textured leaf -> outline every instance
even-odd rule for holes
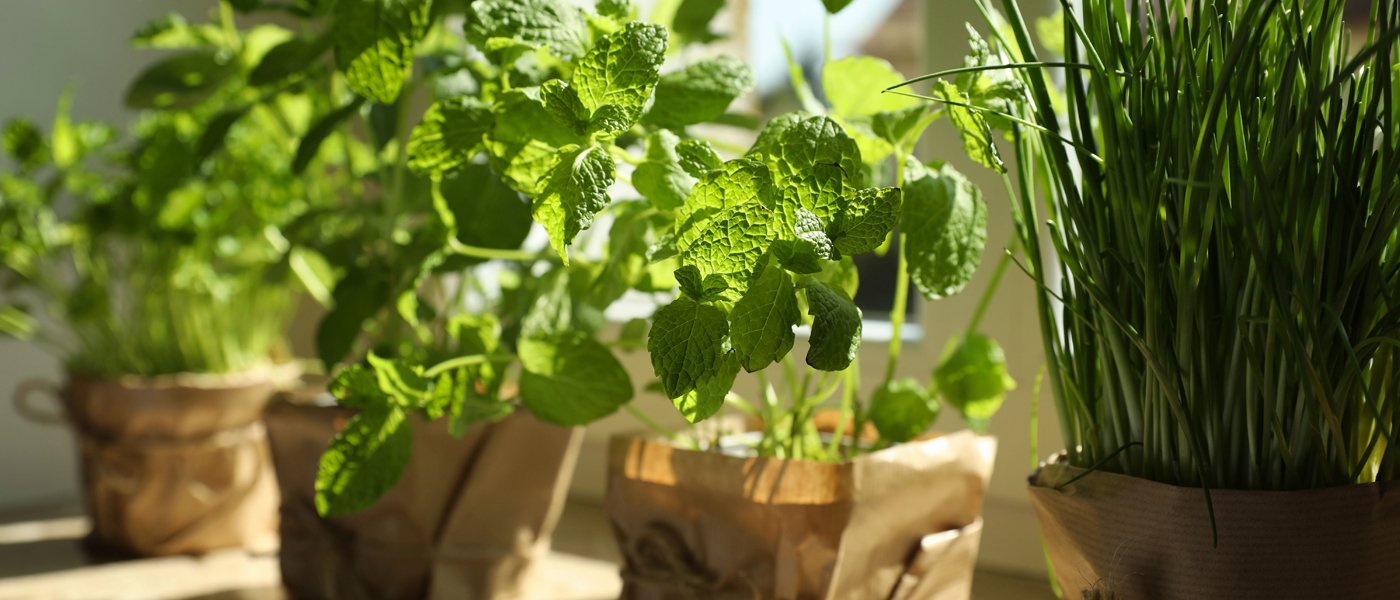
[[[733,386],[739,370],[739,362],[733,351],[720,356],[718,364],[714,366],[711,372],[701,377],[694,389],[671,401],[690,423],[697,423],[713,416],[722,408],[726,397]]]
[[[679,298],[656,312],[649,336],[647,347],[656,376],[660,379],[667,398],[678,398],[695,389],[702,379],[715,374],[729,329],[725,315],[719,308],[684,298]]]
[[[689,235],[698,235],[716,215],[729,208],[751,202],[756,202],[769,207],[775,206],[777,199],[776,191],[768,168],[760,162],[742,159],[725,163],[721,168],[702,175],[685,203],[676,213],[676,232],[678,240]]]
[[[550,244],[567,265],[568,261],[566,248],[580,231],[590,226],[596,214],[606,208],[609,202],[606,190],[614,182],[616,165],[606,151],[599,147],[565,146],[559,150],[554,164],[550,169],[533,204],[532,213],[535,220],[543,225],[549,236]]]
[[[781,266],[769,262],[730,312],[730,335],[737,359],[747,372],[758,371],[783,358],[792,349],[795,339],[793,327],[800,323],[801,318],[791,277]]]
[[[847,297],[856,298],[860,282],[859,272],[851,257],[846,256],[837,261],[829,261],[824,264],[819,274],[814,277],[834,288],[844,291]]]
[[[710,143],[702,140],[686,140],[679,143],[676,148],[680,167],[688,174],[697,179],[710,171],[721,169],[724,161],[714,149]]]
[[[634,8],[629,0],[599,0],[595,8],[599,15],[615,19],[624,19],[628,18],[632,15]]]
[[[334,306],[320,322],[316,336],[317,353],[328,369],[348,354],[355,340],[360,334],[364,321],[372,317],[389,302],[392,291],[387,281],[364,268],[350,271],[336,286],[333,294]]]
[[[555,79],[547,82],[541,86],[540,92],[541,100],[544,106],[555,118],[558,122],[578,135],[582,136],[588,134],[591,111],[584,107],[575,90],[569,83],[559,79]]]
[[[292,171],[296,174],[302,174],[316,156],[326,138],[357,112],[363,104],[364,98],[357,98],[349,104],[323,117],[313,125],[299,143],[292,165]]]
[[[986,240],[986,208],[979,189],[951,166],[939,164],[933,172],[913,158],[907,162],[901,223],[906,239],[903,247],[912,281],[930,301],[952,295],[962,290],[980,264]]]
[[[727,289],[723,297],[732,301],[741,296],[747,288],[747,281],[775,238],[774,213],[759,202],[748,202],[727,208],[717,214],[702,227],[689,230],[678,238],[677,247],[681,264],[697,266],[706,276],[719,275],[725,281]]]
[[[161,61],[147,68],[130,84],[123,103],[129,108],[139,110],[182,110],[194,107],[214,95],[223,84],[238,71],[235,62],[225,60],[212,51],[197,51],[176,55]]]
[[[982,113],[962,106],[946,105],[947,113],[953,124],[959,131],[964,143],[964,149],[968,156],[982,165],[999,173],[1006,173],[1006,168],[1000,157],[991,128]],[[933,89],[935,96],[940,96],[945,99],[964,104],[971,104],[971,98],[958,90],[956,85],[940,80],[935,82]]]
[[[658,209],[673,210],[683,205],[692,188],[697,180],[683,169],[678,151],[679,138],[668,130],[657,130],[646,137],[646,152],[642,162],[637,167],[632,177],[633,186]]]
[[[331,30],[337,65],[345,74],[347,85],[357,94],[381,104],[393,104],[397,99],[411,68],[414,46],[427,33],[431,0],[338,0],[333,10],[334,23]]]
[[[704,44],[723,38],[711,31],[711,23],[717,14],[725,5],[725,0],[680,0],[671,25],[672,29],[679,38],[678,45],[693,43]]]
[[[1016,388],[1016,383],[1008,374],[1003,350],[994,340],[982,334],[974,333],[965,337],[954,351],[935,370],[934,377],[940,392],[947,401],[963,414],[964,418],[975,431],[984,432],[990,419],[1002,405],[1006,392]]]
[[[406,424],[405,414],[401,408],[384,406],[364,409],[347,423],[345,429],[335,437],[321,458],[315,485],[317,511],[323,516],[333,516],[357,512],[373,506],[383,494],[394,487],[402,476],[411,454],[413,437],[411,428]]]
[[[563,426],[582,426],[612,413],[633,398],[633,388],[627,372],[607,348],[595,340],[582,334],[572,333],[543,339],[527,338],[521,340],[518,351],[523,369],[520,382],[522,402],[539,420]]]
[[[823,66],[822,81],[826,99],[831,105],[834,114],[842,117],[857,116],[872,116],[881,112],[895,111],[918,105],[923,101],[907,96],[882,92],[887,88],[907,80],[884,59],[870,56],[851,56],[827,63]]]
[[[431,382],[422,376],[422,368],[398,359],[384,359],[371,352],[367,355],[367,361],[374,371],[380,391],[396,401],[398,405],[406,409],[417,408],[427,396]]]
[[[768,156],[776,153],[781,139],[788,129],[809,116],[800,112],[793,112],[777,116],[768,121],[744,157],[762,161]]]
[[[938,401],[930,397],[926,390],[915,379],[907,378],[888,382],[875,390],[869,408],[869,416],[882,438],[895,443],[902,443],[913,439],[928,429],[937,419],[940,409]]]
[[[280,82],[293,76],[306,73],[330,46],[331,36],[324,36],[314,39],[298,38],[286,41],[276,46],[266,53],[248,77],[249,84],[255,86],[266,86]]]
[[[682,292],[690,299],[701,302],[711,302],[721,298],[722,294],[728,289],[728,284],[723,276],[713,274],[702,277],[698,268],[693,265],[685,265],[674,271],[674,276]]]
[[[564,127],[559,127],[550,112],[545,109],[541,101],[521,90],[513,90],[500,95],[495,109],[496,122],[486,137],[486,145],[490,155],[492,166],[512,188],[523,193],[537,195],[543,179],[554,162],[557,149],[570,144],[582,144],[587,140]]]
[[[467,39],[483,51],[489,38],[508,38],[517,40],[534,47],[546,47],[555,55],[568,61],[583,55],[589,47],[589,34],[586,20],[582,11],[565,0],[480,0],[472,4],[466,30]]]
[[[795,248],[799,253],[809,253],[819,259],[825,260],[833,258],[834,244],[825,232],[825,228],[822,222],[816,215],[804,208],[798,208],[796,212],[796,222],[793,229],[796,243]]]
[[[854,359],[861,341],[862,323],[862,314],[843,290],[835,289],[822,282],[808,278],[801,283],[806,292],[809,315],[813,317],[810,345],[806,359],[808,366],[825,371],[840,371],[846,369]]]
[[[387,404],[387,395],[379,388],[377,376],[373,369],[359,364],[354,364],[340,370],[327,386],[327,391],[336,399],[339,404],[350,407],[363,409],[373,406],[383,406]]]
[[[919,127],[927,112],[929,106],[922,104],[918,104],[903,109],[875,114],[871,119],[871,132],[892,145],[905,145],[908,141],[917,140],[922,131]]]
[[[494,124],[495,116],[490,106],[475,97],[465,96],[458,99],[438,101],[429,107],[422,120],[413,130],[407,146],[409,168],[420,176],[450,172],[468,163],[484,146],[483,136]]]
[[[627,128],[635,123],[659,79],[659,70],[665,54],[667,36],[664,28],[654,25],[632,22],[623,31],[599,40],[595,47],[576,63],[572,83],[583,106],[593,115],[601,108],[609,105],[618,107]]]
[[[825,223],[831,222],[842,210],[846,202],[859,186],[861,158],[856,143],[837,122],[827,116],[805,118],[792,124],[783,131],[776,144],[767,155],[767,161],[778,189],[784,200],[797,203],[813,213]]]
[[[647,114],[647,119],[663,127],[678,129],[688,126],[712,121],[724,113],[735,99],[749,92],[757,84],[753,72],[741,61],[729,55],[720,55],[693,64],[682,70],[671,73],[661,78],[656,87],[654,104]]]
[[[834,241],[836,249],[843,255],[853,255],[871,251],[880,246],[898,222],[901,213],[902,195],[900,188],[869,188],[860,190],[836,219],[830,236]]]

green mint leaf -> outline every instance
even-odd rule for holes
[[[832,235],[836,248],[842,255],[854,255],[871,251],[880,246],[897,223],[901,214],[902,194],[900,188],[870,188],[860,190],[835,220]]]
[[[375,406],[385,406],[389,402],[386,394],[380,389],[377,376],[373,369],[356,363],[343,369],[327,384],[327,391],[342,405],[355,408],[364,409]]]
[[[804,208],[797,208],[796,213],[796,221],[793,229],[795,237],[796,248],[799,252],[812,254],[817,258],[825,260],[833,258],[834,245],[825,232],[825,227],[821,220],[813,213]]]
[[[647,249],[645,257],[649,263],[656,263],[674,258],[679,254],[676,248],[676,240],[674,232],[667,232],[654,244]]]
[[[655,89],[655,102],[647,114],[649,121],[666,128],[679,129],[688,126],[712,121],[724,113],[735,99],[751,91],[756,84],[754,73],[741,61],[729,55],[720,55],[693,64],[684,69],[669,74],[661,78]]]
[[[775,146],[767,154],[767,161],[780,193],[785,201],[793,202],[810,211],[824,222],[831,222],[843,209],[846,202],[859,186],[861,174],[861,158],[856,143],[835,120],[824,116],[803,118],[784,129]]]
[[[809,278],[803,281],[801,286],[806,292],[809,314],[813,319],[809,350],[806,359],[808,366],[825,371],[840,371],[846,369],[854,359],[861,341],[862,323],[862,314],[844,290],[833,288],[822,282]]]
[[[487,164],[468,164],[460,169],[457,173],[442,180],[441,192],[455,224],[457,239],[465,245],[493,249],[519,249],[527,238],[533,222],[529,204],[516,192],[503,183]],[[465,256],[455,256],[448,260],[464,259],[455,265],[476,264],[485,260]]]
[[[582,104],[593,115],[604,106],[613,105],[621,110],[620,119],[625,122],[624,129],[635,123],[658,81],[660,67],[666,51],[666,33],[664,28],[654,25],[632,22],[622,31],[599,40],[595,47],[576,63],[572,83]]]
[[[698,268],[693,265],[684,265],[678,269],[674,271],[674,276],[682,292],[691,299],[700,302],[711,302],[721,298],[729,285],[723,276],[713,274],[702,277]]]
[[[763,161],[769,156],[777,153],[780,141],[786,131],[810,115],[799,112],[793,112],[777,116],[769,120],[761,131],[745,156],[745,158]]]
[[[516,407],[513,403],[502,401],[494,397],[494,392],[484,394],[478,392],[475,381],[473,381],[470,369],[463,368],[458,371],[451,391],[453,395],[448,413],[450,434],[458,438],[463,437],[471,425],[498,421],[512,415]]]
[[[646,150],[642,163],[637,166],[632,177],[633,186],[658,209],[673,210],[683,205],[692,188],[697,180],[682,168],[682,158],[678,152],[680,140],[674,133],[666,130],[657,130],[646,137]]]
[[[407,146],[409,168],[419,176],[448,173],[465,165],[484,147],[483,136],[492,128],[495,116],[490,106],[476,98],[467,96],[459,99],[438,101],[429,107],[422,120],[413,130]]]
[[[986,208],[979,189],[951,166],[939,165],[932,171],[911,157],[906,165],[903,211],[901,221],[905,239],[903,248],[912,280],[924,296],[931,300],[953,295],[962,290],[980,264],[986,240]]]
[[[333,294],[334,306],[321,321],[316,334],[316,343],[318,354],[328,369],[337,363],[348,354],[359,335],[365,321],[372,317],[389,302],[392,292],[388,281],[367,269],[353,269],[337,284]]]
[[[305,74],[318,59],[330,48],[332,39],[328,34],[312,39],[298,38],[286,41],[274,47],[264,55],[259,63],[248,76],[248,84],[255,86],[266,86],[278,83],[296,75]]]
[[[768,262],[730,312],[730,335],[737,359],[746,371],[754,373],[785,357],[792,349],[795,339],[793,327],[800,323],[801,318],[791,277],[780,265]]]
[[[539,99],[522,90],[513,90],[501,94],[496,105],[496,122],[485,138],[491,165],[513,189],[529,195],[537,195],[543,179],[553,165],[558,148],[571,144],[582,144],[587,140],[565,128],[558,127],[554,118]]]
[[[648,329],[648,325],[646,319],[640,318],[633,318],[623,325],[619,333],[618,341],[625,344],[640,344],[645,340]]]
[[[852,56],[826,63],[822,68],[822,80],[826,100],[831,104],[833,113],[839,117],[872,116],[878,113],[895,111],[919,105],[921,100],[897,94],[883,93],[885,89],[903,82],[907,79],[883,59],[870,56]]]
[[[912,378],[907,378],[888,382],[876,389],[872,397],[869,409],[869,418],[884,439],[896,443],[902,443],[913,439],[928,429],[936,420],[940,411],[940,406],[937,400],[930,397],[922,385]]]
[[[532,208],[532,215],[548,232],[551,245],[567,266],[568,260],[566,248],[580,231],[590,226],[596,214],[606,208],[609,201],[606,190],[614,182],[616,165],[604,149],[597,146],[583,147],[570,145],[559,149],[554,165],[550,168]]]
[[[367,355],[367,361],[374,370],[379,388],[382,392],[395,400],[398,405],[406,409],[418,408],[427,397],[431,382],[422,376],[422,368],[397,359],[384,359],[371,352]]]
[[[970,427],[980,433],[985,432],[990,419],[1002,405],[1007,391],[1015,389],[1016,383],[1008,374],[1003,350],[994,340],[982,334],[974,333],[965,337],[954,351],[935,369],[934,378],[943,397],[964,416]]]
[[[711,171],[721,169],[724,162],[717,152],[709,142],[701,140],[686,140],[679,143],[676,147],[679,165],[691,177],[698,178]]]
[[[427,33],[431,0],[342,0],[335,4],[331,31],[337,66],[345,74],[347,85],[357,94],[381,104],[393,104],[397,99],[411,69],[415,45]]]
[[[694,389],[677,398],[671,400],[689,423],[697,423],[716,415],[723,406],[726,397],[733,386],[739,370],[739,361],[733,351],[720,356],[718,364],[700,378]]]
[[[225,59],[213,51],[196,51],[176,55],[158,62],[141,72],[129,87],[124,98],[124,106],[136,110],[184,110],[198,105],[213,96],[238,69],[237,62]]]
[[[576,134],[582,136],[587,134],[591,115],[590,111],[582,104],[576,92],[569,83],[559,79],[555,79],[547,82],[541,86],[540,93],[542,102],[559,123],[568,128]]]
[[[724,342],[730,331],[725,315],[719,308],[680,297],[656,312],[648,340],[647,347],[656,376],[660,379],[667,397],[675,399],[695,389],[701,379],[715,373],[721,355],[725,351]]]
[[[582,426],[612,413],[633,398],[633,387],[626,371],[609,350],[597,341],[583,334],[571,333],[542,339],[526,338],[521,340],[518,351],[523,369],[520,382],[522,402],[539,420],[563,426]]]
[[[783,268],[794,273],[807,275],[821,272],[823,267],[822,260],[817,254],[817,248],[812,244],[806,241],[791,239],[780,239],[773,243],[771,250]]]
[[[725,5],[725,0],[681,0],[677,7],[671,24],[671,28],[679,39],[676,46],[682,46],[692,43],[706,44],[724,37],[711,32],[711,24],[717,14]]]
[[[364,409],[347,423],[345,429],[335,437],[321,458],[315,485],[317,513],[328,517],[357,512],[373,506],[382,495],[394,487],[402,476],[411,455],[413,438],[411,427],[406,422],[406,416],[402,408],[385,406]]]
[[[815,278],[834,288],[844,291],[847,297],[855,298],[859,287],[859,272],[851,256],[844,256],[839,260],[826,262],[819,273]]]
[[[555,55],[564,60],[571,60],[583,55],[590,45],[587,21],[582,11],[566,0],[480,0],[471,5],[465,30],[468,41],[479,49],[487,50],[486,41],[492,38],[510,38],[534,47],[546,47]]]
[[[196,146],[195,157],[195,163],[199,164],[223,147],[228,135],[234,124],[248,112],[249,106],[222,111],[214,116],[206,126]]]
[[[357,98],[349,104],[323,117],[313,124],[299,143],[291,168],[294,174],[301,174],[315,158],[325,140],[360,109],[364,102],[364,98]]]
[[[23,171],[37,168],[49,160],[49,147],[42,134],[32,122],[23,118],[15,118],[7,122],[1,139],[3,151],[15,161]]]
[[[615,19],[626,19],[631,17],[633,12],[634,8],[629,0],[599,0],[595,8],[599,15]]]
[[[726,209],[748,203],[758,203],[771,208],[777,204],[777,195],[768,167],[757,161],[741,159],[722,164],[722,168],[702,174],[685,203],[676,213],[676,232],[678,240],[704,229],[713,218]]]
[[[134,48],[176,49],[199,48],[220,46],[225,40],[220,28],[210,25],[190,25],[183,16],[178,13],[171,12],[144,25],[132,36],[131,43]]]
[[[851,3],[852,0],[823,0],[823,4],[827,10],[829,14],[835,14],[839,12]]]
[[[928,109],[927,105],[919,104],[897,110],[877,113],[871,119],[871,127],[872,133],[894,146],[910,147],[907,142],[918,138],[922,130],[919,127],[925,116]]]
[[[423,417],[428,420],[436,420],[448,414],[456,397],[461,391],[453,372],[442,372],[433,383],[430,390],[421,407]],[[461,374],[466,383],[470,383],[465,373],[465,368],[459,368],[457,372]]]
[[[967,155],[980,164],[999,173],[1006,173],[1006,168],[1000,157],[991,128],[981,112],[962,106],[949,104],[945,106],[948,115],[953,124],[959,131],[964,143],[964,149]],[[935,96],[964,104],[971,104],[972,100],[967,94],[961,92],[955,84],[940,80],[935,82],[933,90]]]
[[[678,238],[677,247],[681,264],[697,266],[707,277],[718,274],[726,284],[723,299],[733,301],[746,291],[748,279],[774,239],[774,212],[759,202],[748,202],[722,210],[708,221],[704,227],[689,230]]]

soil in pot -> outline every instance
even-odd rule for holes
[[[1211,490],[1219,545],[1213,543],[1210,516],[1203,491],[1109,472],[1095,472],[1060,488],[1085,470],[1053,462],[1030,476],[1030,493],[1060,588],[1066,600],[1094,597],[1141,600],[1272,600],[1282,598],[1393,599],[1400,591],[1400,482],[1369,483],[1303,491]]]
[[[841,463],[786,460],[682,449],[663,441],[631,436],[614,437],[610,451],[607,511],[625,558],[623,600],[690,598],[725,599],[860,600],[920,598],[968,598],[980,530],[980,513],[995,454],[996,440],[966,431],[900,445]]]
[[[299,600],[406,600],[418,598],[476,600],[513,597],[525,589],[532,565],[549,550],[549,540],[562,509],[582,439],[582,430],[543,424],[523,411],[496,423],[473,425],[461,439],[450,436],[446,420],[429,423],[416,416],[411,419],[414,439],[411,460],[401,480],[372,507],[362,512],[329,518],[316,514],[314,484],[321,454],[354,412],[321,395],[322,403],[279,401],[269,408],[267,419],[277,474],[283,493],[281,571],[286,588]]]

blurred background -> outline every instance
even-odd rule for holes
[[[120,104],[127,83],[160,53],[129,48],[130,34],[151,19],[173,11],[201,21],[212,3],[206,0],[6,0],[0,7],[0,77],[6,92],[0,95],[0,122],[22,114],[44,124],[53,118],[57,98],[66,85],[75,88],[73,117],[124,123],[133,115]],[[1005,279],[982,329],[1004,346],[1012,377],[1019,383],[990,427],[999,442],[996,470],[986,502],[978,584],[979,598],[1047,598],[1044,555],[1024,484],[1035,459],[1059,448],[1058,426],[1048,397],[1039,414],[1039,449],[1031,449],[1031,416],[1034,385],[1043,360],[1030,280],[1013,269]],[[6,595],[6,579],[56,575],[83,562],[72,541],[84,533],[73,435],[64,428],[25,421],[7,401],[0,403],[0,598],[41,596]],[[857,0],[830,21],[832,58],[864,53],[887,59],[906,76],[960,66],[968,47],[965,23],[982,21],[970,0]],[[756,71],[760,85],[751,106],[769,116],[797,108],[782,44],[785,40],[819,95],[825,13],[819,0],[753,0],[728,3],[735,48]],[[900,375],[927,379],[950,337],[967,322],[996,261],[1011,238],[1010,214],[1000,178],[966,158],[956,131],[942,119],[926,133],[921,158],[949,160],[984,190],[989,207],[988,241],[981,271],[961,295],[930,304],[915,292]],[[635,419],[621,412],[589,428],[556,548],[604,558],[615,555],[610,534],[598,508],[604,489],[607,438],[615,433],[642,429]],[[867,315],[863,381],[874,382],[883,368],[891,290],[878,286],[880,268],[894,273],[894,252],[886,265],[864,265],[862,295],[856,299]],[[21,382],[35,378],[60,382],[63,370],[58,360],[27,343],[0,339],[0,396],[8,396]],[[684,421],[663,396],[639,394],[634,405],[662,424],[680,426]],[[317,314],[309,301],[291,331],[297,347],[308,349]],[[639,386],[653,378],[645,352],[622,356]],[[233,562],[228,568],[250,570],[256,577],[275,576],[275,563]],[[1048,14],[1057,2],[1022,1],[1031,18]],[[955,411],[945,410],[935,428],[947,431],[962,428]],[[758,390],[753,381],[741,379],[735,389],[746,396]]]

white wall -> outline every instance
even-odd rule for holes
[[[56,99],[66,84],[76,85],[73,113],[76,118],[124,122],[129,116],[120,103],[128,81],[157,53],[131,50],[126,42],[133,31],[152,18],[177,9],[192,18],[209,3],[196,0],[0,0],[0,123],[22,114],[36,120],[46,131],[53,116]],[[62,370],[59,361],[30,345],[11,340],[0,341],[0,511],[45,502],[71,500],[76,497],[77,476],[73,437],[64,429],[30,423],[20,418],[9,402],[10,393],[21,381],[38,376],[56,381]]]

